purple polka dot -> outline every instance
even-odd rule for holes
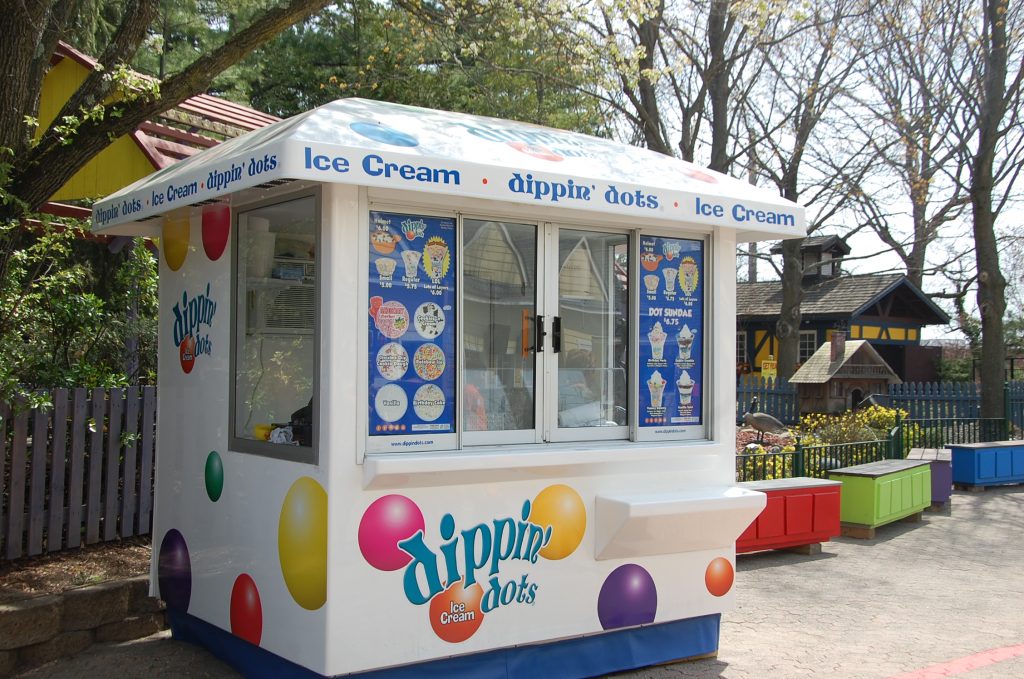
[[[598,615],[603,629],[609,629],[633,626],[654,622],[657,606],[657,592],[653,577],[642,567],[635,564],[626,564],[617,568],[608,575],[600,591],[598,601]]]
[[[160,547],[157,573],[160,598],[171,608],[187,611],[189,605],[191,593],[191,568],[190,559],[186,543],[181,533],[176,529],[171,529],[165,535]]]

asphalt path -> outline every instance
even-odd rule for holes
[[[926,512],[921,523],[896,523],[879,529],[874,540],[835,539],[817,556],[771,551],[737,558],[737,609],[724,615],[718,657],[619,674],[630,679],[711,678],[741,679],[825,677],[840,679],[936,679],[947,676],[968,679],[1024,679],[1024,486],[1009,486],[978,493],[955,493],[947,513]],[[120,679],[234,678],[240,675],[199,647],[175,641],[165,632],[144,639],[120,644],[99,644],[76,656],[21,674],[26,679],[116,677]]]

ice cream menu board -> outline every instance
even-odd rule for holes
[[[704,241],[643,236],[640,241],[640,274],[639,380],[639,427],[667,428],[702,424],[704,285]]]
[[[378,212],[370,212],[369,302],[369,435],[374,436],[392,436],[455,433],[455,347],[456,341],[455,296],[456,292],[455,225],[454,219]]]

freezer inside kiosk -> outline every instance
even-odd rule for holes
[[[158,444],[151,591],[165,600],[175,636],[205,645],[249,676],[336,676],[381,671],[398,676],[591,676],[717,652],[721,613],[732,606],[736,539],[766,503],[763,495],[734,484],[734,251],[739,241],[800,236],[804,228],[803,208],[742,182],[662,155],[605,140],[533,125],[347,98],[224,143],[147,177],[93,207],[94,231],[155,237],[160,253]]]

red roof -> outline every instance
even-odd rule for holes
[[[200,94],[186,100],[174,108],[139,126],[131,136],[156,169],[161,169],[223,141],[277,122],[280,118],[230,101],[206,94]],[[72,59],[90,70],[96,69],[98,63],[94,58],[79,51],[64,42],[60,42],[50,63],[55,64],[64,58]]]

